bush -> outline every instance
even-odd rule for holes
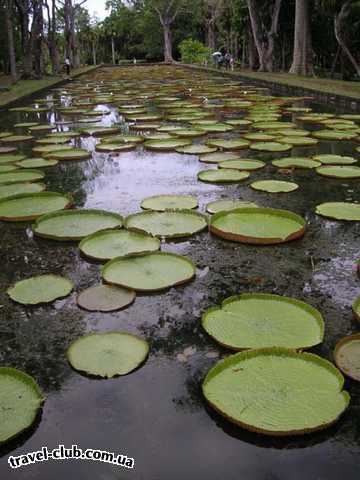
[[[187,63],[202,64],[206,63],[210,60],[211,56],[211,49],[206,47],[199,41],[190,38],[185,40],[180,43],[179,48],[181,55],[181,60],[183,63]]]

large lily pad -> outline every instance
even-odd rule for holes
[[[38,385],[32,377],[21,371],[14,368],[4,367],[0,367],[0,444],[12,439],[31,426],[35,420],[38,412],[45,399]]]
[[[46,188],[45,184],[39,183],[13,183],[15,184],[4,185],[0,185],[0,200],[20,194],[27,193],[35,193],[42,192]]]
[[[102,230],[118,228],[122,226],[123,220],[121,216],[115,213],[101,210],[89,209],[76,209],[57,212],[44,215],[37,219],[33,228],[35,234],[41,237],[62,241],[74,241],[79,240],[91,234]]]
[[[202,162],[207,163],[218,163],[230,160],[236,160],[240,159],[239,155],[235,153],[229,152],[215,152],[213,153],[205,154],[199,156],[199,160]]]
[[[350,165],[358,162],[354,157],[329,154],[321,154],[313,157],[312,158],[322,164],[327,165]]]
[[[140,254],[156,251],[160,248],[160,241],[156,238],[141,233],[124,230],[104,230],[85,237],[80,243],[79,247],[82,253],[88,257],[97,260],[109,260],[118,257],[142,253]]]
[[[301,157],[289,157],[281,159],[272,161],[272,165],[273,165],[279,168],[284,168],[286,169],[291,168],[308,169],[312,169],[321,166],[320,161],[312,160],[311,158]]]
[[[166,238],[173,238],[189,236],[194,234],[206,228],[207,226],[207,220],[205,216],[199,213],[194,212],[190,210],[178,210],[176,211],[166,211],[162,212],[152,211],[148,211],[135,214],[128,216],[125,221],[125,227],[132,230],[150,234],[154,236]]]
[[[338,220],[355,221],[360,221],[360,204],[353,203],[347,202],[328,202],[318,205],[316,208],[316,213],[322,216],[329,218]]]
[[[222,139],[210,139],[206,144],[211,147],[214,147],[219,148],[223,150],[237,150],[249,148],[250,142],[246,140],[240,139],[232,139],[228,140]]]
[[[174,150],[178,153],[186,154],[191,155],[199,155],[210,154],[216,152],[217,148],[201,144],[192,144],[187,146],[177,148]]]
[[[291,150],[294,146],[289,144],[284,143],[274,142],[255,142],[250,145],[250,149],[258,151],[273,152],[281,152]]]
[[[141,202],[141,208],[148,210],[158,211],[173,210],[192,209],[197,208],[198,204],[196,197],[189,195],[159,195],[146,198]]]
[[[85,160],[91,158],[91,155],[87,150],[78,148],[74,148],[70,150],[62,150],[49,152],[46,156],[46,158],[58,160]]]
[[[82,308],[89,311],[112,312],[126,307],[132,303],[135,299],[136,295],[135,291],[122,288],[110,285],[97,285],[97,286],[88,288],[79,294],[77,298],[77,303]]]
[[[249,171],[256,170],[263,168],[266,164],[263,162],[259,160],[255,160],[251,159],[241,158],[242,159],[231,160],[227,160],[219,163],[218,166],[219,168],[228,169],[245,170]]]
[[[7,143],[20,143],[32,141],[34,138],[33,136],[27,135],[12,135],[10,136],[6,136],[5,138],[1,139],[2,142]]]
[[[281,137],[278,141],[278,142],[286,144],[289,144],[295,147],[295,146],[302,147],[308,147],[317,145],[319,141],[317,139],[308,137],[292,136],[287,136],[289,135]]]
[[[290,182],[274,180],[260,180],[250,184],[251,188],[261,191],[271,193],[286,193],[291,192],[297,190],[299,186],[295,182]]]
[[[11,197],[0,200],[0,220],[7,221],[26,221],[33,220],[42,215],[64,209],[69,207],[72,202],[72,198],[70,195],[45,191],[47,192],[31,193],[23,193],[15,195]]]
[[[7,292],[11,299],[16,302],[27,305],[35,305],[52,302],[57,299],[62,298],[70,294],[73,288],[73,283],[66,278],[50,274],[46,274],[28,278],[17,282],[12,287],[8,288]]]
[[[139,255],[113,259],[105,265],[102,271],[102,276],[107,283],[113,284],[143,292],[148,292],[159,291],[188,282],[195,276],[195,266],[188,258],[171,253],[159,252],[137,256]]]
[[[273,244],[282,243],[300,238],[304,235],[306,226],[305,220],[295,213],[285,210],[266,208],[242,208],[230,211],[220,212],[212,217],[210,221],[210,231],[219,236],[226,239],[239,242],[253,244]]]
[[[43,179],[45,175],[43,171],[37,170],[26,169],[28,170],[17,170],[13,172],[3,173],[0,174],[0,184],[8,184],[24,182],[34,182]]]
[[[220,344],[234,350],[269,347],[283,347],[295,349],[309,348],[322,342],[324,334],[324,321],[319,311],[304,302],[289,297],[267,294],[257,294],[243,294],[237,297],[231,297],[227,299],[218,307],[212,307],[203,314],[202,323],[205,330]]]
[[[198,179],[204,182],[211,183],[237,183],[246,179],[250,176],[249,172],[246,172],[233,169],[211,169],[207,170],[203,170],[198,173]]]
[[[230,356],[213,367],[207,375],[202,386],[204,395],[210,405],[232,422],[249,430],[269,435],[297,435],[325,428],[335,422],[348,406],[351,397],[343,388],[344,380],[340,372],[328,361],[316,355],[308,353],[300,353],[284,348],[265,348],[241,352]]]
[[[360,381],[360,334],[353,334],[355,335],[350,335],[341,339],[337,344],[334,351],[334,359],[336,364],[341,371],[346,375],[354,380]]]
[[[105,378],[111,378],[118,375],[125,375],[134,370],[145,361],[149,351],[149,347],[146,341],[137,336],[123,332],[107,332],[105,333],[97,333],[91,334],[81,337],[73,342],[68,349],[67,354],[68,361],[74,369],[88,374]]]
[[[96,144],[95,150],[98,152],[110,153],[115,152],[129,151],[135,149],[137,145],[134,143],[101,143],[97,145]]]
[[[149,140],[144,142],[144,147],[151,150],[167,151],[174,150],[180,147],[185,147],[183,146],[191,145],[191,141],[189,140],[178,138],[180,139],[160,140]]]
[[[58,164],[58,161],[53,159],[37,158],[29,158],[16,163],[16,165],[22,168],[38,168],[49,167],[54,166]]]
[[[333,130],[327,129],[325,130],[319,130],[312,133],[312,136],[318,139],[325,140],[337,140],[335,141],[344,140],[350,140],[355,139],[357,135],[358,134],[352,131],[347,131]]]
[[[7,164],[11,164],[16,163],[25,159],[26,157],[25,155],[19,154],[3,154],[5,155],[0,155],[0,165]]]
[[[207,212],[212,214],[217,213],[223,211],[227,211],[234,210],[240,208],[256,208],[259,206],[255,203],[241,200],[222,199],[224,200],[219,200],[208,203],[206,207]]]
[[[316,171],[319,174],[323,176],[335,178],[346,179],[360,178],[360,167],[354,166],[348,165],[350,166],[340,165],[332,166],[322,166],[317,168]]]
[[[14,171],[19,169],[20,167],[15,164],[6,164],[4,165],[0,165],[0,173],[5,173]]]

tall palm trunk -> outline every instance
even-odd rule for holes
[[[356,71],[358,76],[360,77],[360,66],[357,62],[355,58],[350,51],[347,45],[343,35],[343,24],[346,19],[350,14],[351,10],[351,6],[352,0],[348,0],[344,2],[340,11],[335,17],[334,26],[335,36],[339,45],[348,58],[350,62],[353,66]]]
[[[310,22],[310,15],[309,8],[310,0],[296,0],[295,23],[294,48],[293,53],[293,61],[289,73],[306,76],[310,76],[314,74],[313,67],[313,61],[312,40]]]
[[[17,79],[16,60],[14,42],[13,24],[12,21],[13,4],[12,0],[7,0],[5,7],[5,20],[7,33],[8,45],[8,51],[10,66],[10,71],[11,77],[13,82],[16,82]]]

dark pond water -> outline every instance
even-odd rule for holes
[[[326,323],[325,341],[314,352],[331,360],[333,347],[342,336],[358,331],[359,326],[353,318],[351,304],[359,294],[359,281],[354,266],[360,255],[360,227],[358,223],[333,222],[314,215],[315,205],[328,201],[359,201],[359,182],[331,180],[318,176],[313,172],[299,169],[282,176],[272,165],[251,175],[249,180],[237,185],[219,186],[197,182],[197,171],[212,167],[198,162],[197,156],[149,153],[140,147],[135,151],[112,156],[95,153],[90,161],[62,163],[46,170],[46,189],[73,193],[77,206],[107,209],[127,214],[139,210],[139,202],[146,196],[164,193],[192,194],[198,197],[202,212],[207,202],[220,198],[238,198],[256,202],[262,205],[289,209],[306,217],[310,227],[302,240],[280,246],[256,247],[223,241],[204,232],[184,241],[163,243],[162,249],[188,255],[197,265],[197,277],[191,284],[157,295],[138,296],[134,304],[126,310],[109,314],[90,313],[79,309],[76,304],[76,293],[100,281],[99,265],[81,258],[77,245],[47,241],[33,237],[30,224],[0,224],[1,252],[0,284],[0,363],[22,369],[35,377],[47,396],[42,415],[32,429],[1,449],[0,476],[4,479],[36,479],[119,480],[125,478],[156,480],[206,479],[249,480],[319,480],[358,479],[360,459],[360,385],[346,379],[346,387],[352,398],[350,407],[337,424],[325,431],[298,438],[273,439],[250,433],[228,423],[206,406],[200,388],[202,379],[211,366],[226,353],[201,330],[200,315],[207,308],[234,294],[258,291],[292,296],[310,303],[321,311]],[[151,353],[144,366],[126,377],[100,381],[82,376],[71,369],[64,355],[70,342],[89,331],[124,330],[143,335],[151,344]],[[135,471],[129,471],[103,463],[90,461],[46,462],[11,471],[7,463],[8,456],[24,454],[46,446],[53,448],[60,444],[124,453],[136,459]],[[11,303],[4,292],[10,283],[45,271],[65,275],[74,281],[76,290],[71,296],[48,306],[28,308]],[[248,187],[253,179],[275,178],[295,181],[301,187],[292,194],[272,195],[254,191]],[[310,155],[316,152],[354,155],[354,144],[347,142],[322,142],[315,148],[293,149],[292,156]],[[11,129],[12,124],[35,119],[37,115],[5,112],[0,115],[0,129]],[[289,154],[251,154],[243,150],[240,155],[268,159],[284,157]],[[113,110],[101,123],[108,124],[119,119]],[[83,146],[93,150],[95,139],[81,139]],[[39,117],[46,121],[46,113]]]

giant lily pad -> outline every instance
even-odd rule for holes
[[[132,303],[135,299],[136,295],[134,291],[110,285],[97,285],[97,286],[88,288],[78,295],[77,300],[78,305],[82,308],[89,311],[112,312],[126,307]]]
[[[69,207],[72,202],[72,198],[70,195],[53,192],[41,192],[37,193],[23,193],[15,195],[11,197],[0,200],[0,220],[9,221],[26,221],[33,220],[42,215],[64,209]]]
[[[329,218],[338,220],[355,221],[360,221],[360,204],[345,202],[329,202],[318,205],[316,208],[316,213],[322,216]]]
[[[134,370],[145,361],[149,351],[149,347],[146,341],[137,336],[123,332],[107,332],[91,334],[81,337],[73,342],[70,346],[67,352],[67,358],[72,367],[77,370],[92,375],[99,376],[105,378],[111,378],[118,375],[125,375]]]
[[[84,160],[88,159],[92,156],[91,155],[87,150],[78,148],[74,148],[70,150],[62,150],[49,152],[46,156],[46,158],[57,160]]]
[[[240,208],[256,208],[259,206],[255,203],[249,202],[241,200],[223,199],[225,200],[218,200],[207,204],[206,209],[208,212],[212,214],[224,211],[234,210]]]
[[[274,142],[255,142],[250,145],[250,149],[259,151],[272,152],[281,152],[291,150],[294,146],[289,144],[284,143]]]
[[[292,136],[283,136],[277,141],[285,144],[289,144],[295,147],[296,146],[302,147],[313,146],[318,144],[318,140],[313,138],[306,137]]]
[[[208,163],[218,163],[230,160],[239,160],[240,158],[238,154],[230,152],[216,152],[212,153],[206,154],[200,156],[199,159],[201,162]]]
[[[199,213],[194,212],[190,210],[179,210],[177,211],[163,211],[165,212],[149,211],[131,215],[126,218],[125,227],[131,230],[147,233],[157,237],[172,238],[189,236],[207,228],[207,220],[205,216]]]
[[[310,159],[312,158],[300,157],[290,157],[272,161],[272,165],[273,165],[279,168],[284,168],[286,169],[291,168],[308,169],[312,169],[321,166],[321,163],[318,161]]]
[[[289,297],[267,294],[243,294],[238,297],[231,297],[227,299],[218,307],[213,307],[206,311],[202,318],[202,324],[205,330],[220,344],[234,350],[269,347],[283,347],[295,349],[309,348],[322,342],[324,334],[324,321],[319,311],[304,302]]]
[[[4,165],[0,165],[0,173],[5,173],[14,171],[19,169],[20,167],[15,164],[6,164]]]
[[[188,282],[195,276],[195,266],[188,258],[171,253],[159,252],[137,256],[139,255],[113,259],[105,265],[102,271],[102,276],[107,283],[113,284],[138,291],[146,292],[159,291]]]
[[[218,166],[219,168],[228,169],[245,170],[249,171],[256,170],[263,168],[266,164],[263,162],[259,160],[255,160],[251,159],[241,158],[242,159],[231,160],[227,160],[219,163]]]
[[[26,158],[26,156],[21,154],[8,154],[10,155],[5,154],[4,155],[0,155],[0,165],[7,164],[17,163],[17,162],[21,161]]]
[[[183,147],[188,145],[192,145],[190,140],[182,139],[178,138],[180,139],[160,140],[149,140],[144,142],[145,149],[146,148],[152,150],[167,151],[171,150],[175,150],[176,148]]]
[[[31,426],[35,420],[38,412],[45,399],[38,385],[32,377],[21,371],[14,368],[4,367],[0,367],[0,444],[12,439]]]
[[[189,195],[158,195],[156,196],[149,197],[141,201],[141,208],[148,210],[161,211],[169,210],[173,210],[192,209],[197,208],[198,204],[196,197]]]
[[[248,178],[250,174],[246,172],[233,169],[210,169],[208,170],[203,170],[198,173],[198,179],[204,182],[211,183],[237,183]]]
[[[236,150],[245,149],[249,147],[250,143],[249,141],[241,139],[232,139],[228,140],[222,139],[212,139],[214,140],[209,140],[207,143],[208,146],[213,147],[219,148],[223,150]]]
[[[73,283],[67,279],[56,275],[46,274],[28,278],[17,282],[12,287],[8,288],[7,292],[11,299],[16,302],[27,305],[35,305],[52,302],[57,299],[62,298],[70,294],[73,288]]]
[[[200,144],[193,144],[186,146],[177,148],[174,150],[178,153],[186,154],[191,155],[199,155],[210,154],[216,152],[217,148],[215,147],[210,147],[206,145]]]
[[[313,157],[313,159],[325,165],[350,165],[356,163],[357,161],[356,159],[352,157],[346,156],[327,154],[321,154]]]
[[[98,260],[109,260],[117,257],[126,256],[134,254],[145,253],[156,251],[160,248],[160,241],[156,238],[141,233],[124,230],[105,230],[103,231],[97,232],[86,237],[80,242],[79,247],[83,254],[90,258]]]
[[[333,130],[325,129],[327,130],[319,130],[312,133],[312,136],[318,139],[325,140],[337,140],[335,141],[344,140],[350,140],[357,137],[357,133],[351,131],[347,131]]]
[[[56,151],[56,152],[63,151],[69,151],[73,150],[74,147],[70,145],[60,145],[53,144],[49,145],[45,145],[37,146],[32,149],[33,154],[38,154],[44,156],[50,155],[52,153]]]
[[[134,143],[101,143],[97,145],[96,144],[95,150],[98,152],[102,152],[109,153],[116,152],[129,151],[135,149],[137,145]]]
[[[41,158],[30,158],[26,159],[16,163],[16,165],[22,168],[38,168],[54,166],[58,164],[57,160]]]
[[[286,193],[291,192],[298,189],[299,186],[295,182],[290,182],[274,180],[260,180],[250,184],[251,188],[261,191],[271,193]]]
[[[28,170],[17,170],[13,172],[3,173],[0,174],[0,184],[8,184],[24,182],[34,182],[43,179],[45,175],[43,171],[37,170],[26,169]]]
[[[102,230],[118,228],[122,226],[123,220],[121,216],[115,213],[101,210],[89,209],[79,210],[81,209],[74,209],[57,212],[44,215],[37,219],[34,225],[34,233],[41,237],[63,241],[74,241],[79,240],[95,232]]]
[[[2,142],[7,143],[19,143],[32,141],[34,138],[33,136],[27,135],[12,135],[10,136],[6,136],[5,138],[1,139]]]
[[[297,435],[325,428],[335,422],[348,406],[350,399],[349,394],[343,390],[344,379],[339,371],[328,361],[316,355],[308,353],[300,353],[284,348],[265,348],[242,352],[232,355],[221,361],[210,370],[203,383],[203,392],[210,405],[232,422],[249,430],[269,435]]]
[[[47,187],[41,183],[13,183],[15,184],[4,185],[0,185],[0,200],[16,195],[26,193],[35,193],[42,192]]]
[[[348,166],[339,165],[335,166],[329,166],[322,166],[317,168],[316,171],[319,174],[323,176],[335,178],[346,179],[360,178],[360,167],[348,165]]]
[[[353,334],[355,335],[350,335],[341,339],[337,344],[334,351],[334,359],[336,364],[341,371],[346,375],[355,380],[360,381],[360,334]]]
[[[273,244],[282,243],[300,238],[304,235],[305,231],[306,223],[304,219],[295,213],[285,210],[266,208],[241,208],[231,211],[219,212],[212,217],[210,221],[210,231],[219,236],[226,239],[239,242],[253,244]]]

